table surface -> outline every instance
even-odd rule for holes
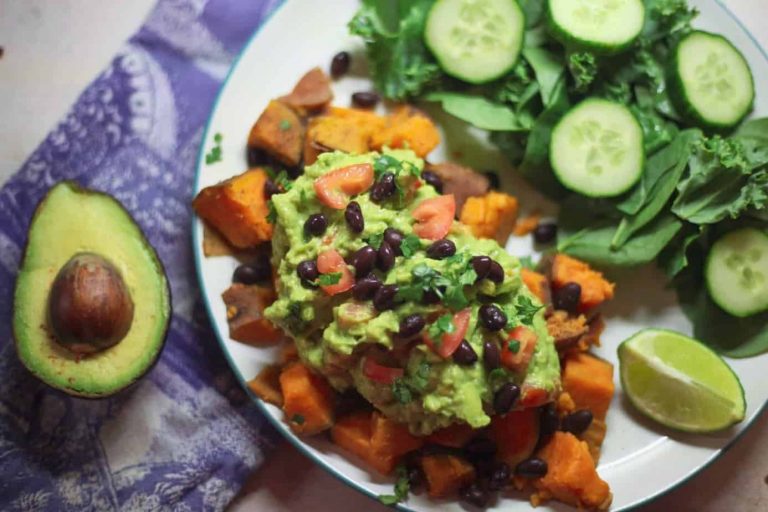
[[[127,37],[136,30],[155,0],[108,1],[80,0],[0,0],[0,45],[4,50],[0,63],[0,157],[0,185],[14,172],[67,110],[82,90],[106,65]],[[644,508],[642,512],[657,511],[749,511],[768,510],[768,414],[764,414],[743,437],[740,441],[712,465],[683,485]],[[332,510],[339,512],[388,510],[346,486],[310,462],[284,441],[271,455],[264,466],[255,472],[231,508],[236,511],[265,510],[277,512],[307,510]],[[764,46],[768,49],[768,3],[764,0],[728,0],[727,3]]]

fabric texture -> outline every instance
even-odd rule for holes
[[[249,473],[260,464],[275,434],[239,386],[226,363],[209,324],[197,288],[190,236],[193,175],[204,126],[219,88],[233,60],[254,31],[282,0],[160,0],[138,33],[129,40],[107,68],[83,93],[67,116],[31,156],[20,171],[0,191],[0,506],[1,510],[221,510],[230,502]],[[38,202],[55,182],[66,179],[113,194],[132,213],[165,264],[173,296],[173,316],[162,356],[149,374],[134,387],[110,399],[90,400],[74,398],[51,389],[34,378],[19,362],[12,342],[11,321],[15,275],[20,264],[30,218]]]

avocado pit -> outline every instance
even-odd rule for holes
[[[133,319],[134,305],[129,292],[120,273],[114,265],[104,258],[94,253],[81,252],[74,255],[59,271],[53,283],[48,302],[48,317],[50,326],[56,342],[76,354],[91,354],[115,345],[123,339],[130,329]]]

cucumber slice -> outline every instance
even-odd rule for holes
[[[641,126],[630,110],[623,105],[603,99],[592,98],[584,101],[569,111],[554,128],[550,144],[550,161],[556,175],[562,184],[572,190],[591,197],[607,197],[619,195],[634,185],[640,178],[644,164],[644,140]]]
[[[642,0],[548,0],[548,16],[549,28],[553,35],[566,45],[579,47],[603,54],[613,54],[618,53],[630,47],[641,33],[645,22],[645,6]]]
[[[524,14],[516,0],[438,0],[431,9],[427,18],[425,32],[425,42],[435,56],[446,73],[469,83],[477,84],[489,82],[507,73],[516,63],[520,55],[524,41],[525,19]]]
[[[748,64],[744,57],[728,40],[721,36],[701,31],[693,31],[680,41],[674,51],[671,87],[672,95],[681,111],[694,121],[704,127],[719,130],[727,129],[736,125],[752,110],[755,94],[753,77]]]
[[[733,316],[744,317],[768,310],[768,234],[755,228],[743,228],[727,234],[721,238],[712,246],[706,262],[705,279],[710,296],[718,306]]]

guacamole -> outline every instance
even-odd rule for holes
[[[455,254],[439,259],[425,251],[434,241],[415,237],[413,211],[422,201],[439,196],[433,187],[418,179],[424,162],[407,150],[387,150],[382,154],[349,155],[340,152],[323,154],[285,192],[272,197],[275,220],[273,243],[273,264],[278,272],[278,299],[264,314],[294,338],[302,360],[341,391],[352,387],[386,415],[407,424],[413,433],[424,434],[455,423],[466,423],[477,429],[489,424],[495,390],[510,381],[523,390],[517,408],[524,406],[528,390],[550,398],[559,389],[559,359],[547,330],[540,303],[521,283],[519,262],[493,240],[477,239],[462,225],[454,220],[446,237],[455,245]],[[398,286],[393,308],[375,308],[371,300],[354,300],[351,291],[330,295],[321,287],[302,278],[296,270],[302,262],[315,261],[320,253],[333,248],[346,259],[366,244],[379,249],[385,229],[394,228],[407,238],[408,245],[389,271],[373,270],[383,284]],[[329,208],[319,201],[314,180],[334,170],[366,162],[375,168],[377,181],[387,171],[395,176],[397,191],[384,200],[372,201],[370,190],[351,198],[358,203],[365,223],[362,232],[354,232],[345,218],[345,210]],[[522,324],[535,333],[537,339],[530,361],[522,371],[502,367],[490,370],[483,360],[484,344],[489,341],[509,350],[519,349],[519,341],[510,338],[510,331]],[[426,343],[425,336],[441,340],[441,328],[459,311],[469,312],[470,320],[464,337],[477,357],[475,362],[458,364],[455,357],[438,355],[440,342]],[[487,256],[502,266],[504,280],[478,279],[470,260],[475,256]],[[482,304],[493,304],[506,314],[507,325],[493,333],[478,320]],[[403,319],[418,314],[426,325],[419,334],[404,341],[399,334]],[[395,370],[393,379],[373,378],[365,363],[370,357]],[[309,216],[322,212],[328,226],[320,236],[309,233],[304,225]],[[433,300],[425,299],[430,289]]]

